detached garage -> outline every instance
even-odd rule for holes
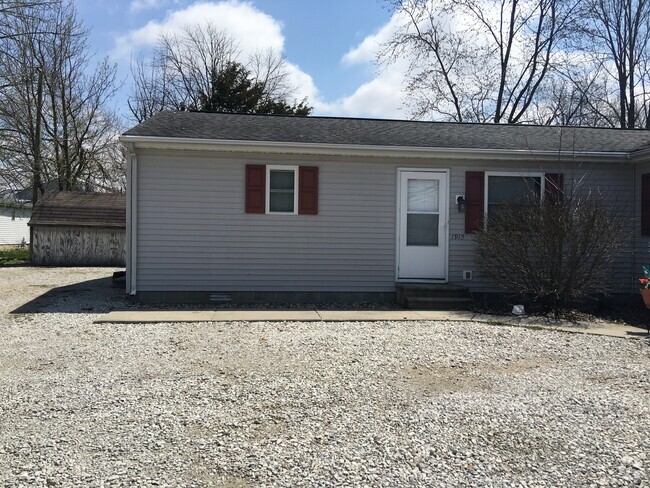
[[[126,220],[125,195],[118,193],[82,193],[62,192],[53,194],[46,194],[34,207],[31,219],[29,223],[31,236],[30,243],[30,260],[33,265],[48,266],[125,266],[125,238]]]

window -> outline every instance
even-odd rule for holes
[[[465,200],[466,204],[465,219],[465,233],[473,233],[483,228],[485,213],[491,213],[493,218],[498,214],[498,207],[507,201],[515,200],[531,193],[552,203],[562,201],[564,193],[564,178],[562,173],[522,173],[466,171],[465,176]],[[649,182],[648,200],[650,209],[650,179]],[[648,228],[650,233],[650,211],[648,216]]]
[[[273,166],[269,165],[267,168],[267,196],[268,200],[266,205],[267,213],[297,214],[298,194],[296,190],[298,186],[298,168],[290,166]]]
[[[544,193],[544,178],[542,174],[536,174],[494,173],[486,172],[485,193],[485,212],[488,216],[488,220],[498,218],[500,208],[505,204],[519,201],[523,202],[532,197],[541,201],[541,197]]]
[[[408,179],[407,184],[407,227],[406,246],[438,246],[439,208],[439,189],[440,181],[429,179]]]
[[[245,168],[245,213],[251,214],[318,215],[319,168],[315,166],[300,166],[256,165],[248,164]]]

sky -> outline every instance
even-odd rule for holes
[[[125,117],[129,116],[126,102],[130,88],[130,63],[142,53],[148,53],[161,34],[177,32],[186,25],[210,23],[237,37],[242,54],[271,47],[282,54],[288,63],[291,79],[297,88],[296,97],[299,101],[306,95],[315,115],[391,118],[408,118],[402,106],[402,80],[403,66],[378,67],[375,60],[380,43],[388,37],[395,22],[384,0],[95,0],[76,0],[79,17],[90,30],[90,42],[96,62],[106,56],[118,66],[118,77],[121,87],[114,101],[115,109]]]

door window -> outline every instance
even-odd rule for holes
[[[428,179],[408,179],[407,184],[407,220],[406,225],[407,229],[406,242],[406,246],[438,246],[439,204],[440,181]]]

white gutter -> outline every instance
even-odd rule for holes
[[[135,296],[137,291],[137,157],[134,144],[128,142],[126,145],[128,153],[127,160],[127,235],[128,250],[126,262],[127,266],[126,271],[126,288],[128,294]]]
[[[593,161],[630,161],[630,152],[579,151],[546,151],[499,149],[449,148],[390,146],[374,146],[350,144],[337,144],[259,141],[243,141],[210,139],[122,135],[119,139],[122,143],[135,145],[139,148],[156,149],[195,150],[209,150],[225,152],[312,155],[341,155],[380,158],[425,158],[470,159],[477,160],[498,158],[504,160],[567,160],[583,158]]]

